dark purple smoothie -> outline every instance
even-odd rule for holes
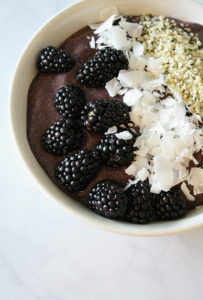
[[[58,187],[77,201],[87,205],[87,197],[90,190],[99,180],[108,179],[112,179],[118,182],[123,187],[125,186],[130,178],[125,172],[125,170],[128,166],[113,168],[106,166],[102,166],[98,173],[87,187],[82,192],[72,193],[67,192],[64,186],[60,185],[54,176],[56,164],[64,158],[64,155],[56,156],[45,151],[41,145],[41,138],[46,129],[53,123],[61,118],[54,104],[54,100],[57,90],[65,85],[75,85],[80,87],[84,91],[87,101],[92,101],[100,99],[110,98],[105,88],[87,88],[81,85],[76,77],[77,71],[82,64],[92,58],[97,50],[90,49],[88,36],[93,35],[93,31],[88,27],[86,27],[71,36],[62,44],[60,48],[66,50],[74,59],[76,63],[74,68],[65,73],[57,74],[50,74],[38,73],[32,82],[28,94],[27,117],[27,137],[32,151],[35,157],[41,166],[50,178]],[[82,129],[84,133],[84,138],[82,146],[77,151],[83,148],[94,149],[104,134],[98,134],[87,132],[86,130]],[[199,33],[199,37],[202,43],[203,41],[203,26],[192,23],[188,25],[194,33]],[[188,201],[188,207],[192,208],[203,203],[203,194],[195,196],[195,201]],[[203,164],[203,156],[198,152],[197,158],[201,166]]]

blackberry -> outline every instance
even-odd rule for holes
[[[128,206],[126,214],[126,219],[131,222],[133,223],[142,224],[150,223],[152,221],[153,215],[153,208],[154,194],[150,193],[150,187],[148,181],[140,181],[134,185],[130,186],[130,187],[126,192],[126,194],[128,198]]]
[[[61,120],[57,121],[46,130],[42,137],[42,141],[41,142],[44,149],[50,153],[58,155],[61,154],[66,154],[70,151],[76,148],[81,146],[83,138],[83,134],[79,125],[76,121],[69,119],[65,120]]]
[[[100,161],[99,156],[97,151],[84,149],[80,151],[70,155],[64,158],[64,160],[60,162],[57,166],[55,171],[55,175],[59,182],[65,186],[69,192],[77,192],[83,190],[85,187],[95,175],[100,165]]]
[[[163,220],[167,220],[178,219],[185,215],[187,211],[186,202],[184,194],[182,192],[179,187],[175,186],[171,190],[167,192],[161,191],[159,195],[158,194],[155,200],[156,200],[154,205],[155,207],[155,212],[158,219]]]
[[[114,125],[118,126],[122,124],[127,124],[130,120],[129,115],[130,107],[129,107],[121,100],[111,99],[108,99],[104,100],[99,100],[93,101],[88,103],[81,112],[81,119],[85,127],[90,131],[96,132],[99,131],[105,131],[110,127]]]
[[[126,129],[120,129],[122,130],[118,130],[118,132],[127,131],[132,134],[132,138],[130,139],[125,139],[127,140],[117,138],[115,134],[109,134],[105,135],[105,137],[101,139],[100,143],[98,144],[96,148],[98,151],[103,162],[107,165],[111,167],[116,167],[126,165],[131,161],[134,159],[134,152],[135,148],[134,145],[137,135],[136,133],[129,129],[125,130]]]
[[[55,105],[61,115],[65,118],[79,118],[82,107],[85,105],[86,100],[85,100],[83,91],[78,87],[69,85],[66,85],[59,89],[56,94],[55,99]]]
[[[46,73],[60,73],[65,72],[72,68],[74,64],[73,58],[67,54],[68,53],[63,50],[50,46],[49,47],[42,49],[38,57],[36,65],[39,70],[40,71]]]
[[[96,184],[91,190],[88,197],[88,204],[91,209],[98,214],[109,218],[114,218],[121,217],[125,214],[127,203],[127,199],[124,192],[122,188],[119,188],[119,187],[116,183],[111,180],[106,179],[108,180],[101,181]]]
[[[123,51],[114,49],[109,47],[97,51],[96,55],[91,61],[84,63],[80,69],[79,69],[77,77],[80,82],[84,85],[88,87],[102,87],[106,85],[104,84],[114,77],[118,75],[119,70],[128,68],[128,63],[127,59],[124,54]]]

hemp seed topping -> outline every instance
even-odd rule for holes
[[[154,17],[149,15],[140,16],[140,23],[143,27],[142,35],[137,40],[144,44],[144,54],[158,58],[162,57],[162,63],[163,73],[165,76],[167,84],[178,92],[190,111],[199,115],[200,115],[203,120],[203,51],[198,35],[191,32],[190,28],[179,26],[178,25],[175,20],[171,20],[163,16]]]

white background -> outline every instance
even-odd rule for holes
[[[15,150],[10,134],[8,115],[8,92],[11,81],[11,76],[20,53],[34,32],[50,17],[71,2],[63,0],[37,0],[33,1],[21,0],[1,0],[0,19],[0,104],[0,229],[0,300],[84,300],[116,299],[157,300],[191,300],[203,299],[203,228],[190,232],[174,236],[151,238],[141,238],[121,236],[101,231],[77,220],[42,194],[22,164]]]

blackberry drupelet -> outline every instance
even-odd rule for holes
[[[100,131],[105,131],[110,127],[114,126],[114,125],[118,126],[122,124],[128,124],[130,121],[129,113],[130,109],[122,100],[111,99],[107,99],[105,100],[99,100],[93,101],[88,103],[81,112],[81,119],[84,125],[87,129],[87,130],[95,132]]]
[[[167,192],[162,191],[156,196],[154,207],[155,205],[155,212],[158,219],[163,220],[167,220],[178,219],[185,215],[187,211],[186,202],[185,197],[181,190],[178,186],[174,186],[171,190]]]
[[[96,55],[91,61],[84,63],[80,69],[79,69],[77,77],[80,82],[84,85],[88,87],[102,87],[106,85],[104,84],[113,78],[113,77],[117,76],[119,71],[122,69],[128,69],[128,61],[123,52],[124,51],[114,49],[109,47],[97,51]]]
[[[57,166],[55,171],[55,175],[59,182],[65,186],[69,192],[78,192],[84,189],[85,187],[95,175],[99,169],[100,163],[98,152],[93,150],[84,149],[80,151],[70,155],[64,158],[64,160],[60,162]]]
[[[36,65],[39,71],[46,73],[60,73],[65,72],[72,68],[74,64],[74,61],[72,57],[67,54],[68,53],[63,50],[50,46],[49,47],[42,49],[38,57]]]
[[[126,215],[126,220],[133,223],[142,224],[150,223],[152,221],[153,215],[153,208],[154,194],[150,193],[150,187],[148,181],[140,181],[134,185],[130,186],[128,190],[126,191],[126,195],[128,198],[128,205]]]
[[[81,146],[83,138],[83,134],[79,125],[75,120],[68,119],[66,120],[61,120],[57,121],[46,130],[42,137],[42,141],[41,142],[44,149],[50,153],[58,155],[62,154],[66,154],[70,151]]]
[[[80,113],[82,108],[85,104],[86,102],[83,91],[78,87],[69,85],[66,85],[59,89],[56,94],[55,99],[55,105],[61,115],[65,118],[80,118]]]
[[[96,148],[98,151],[103,162],[107,165],[111,167],[116,167],[126,165],[131,161],[134,159],[134,152],[135,148],[134,145],[137,135],[135,132],[130,129],[118,129],[118,132],[127,131],[132,135],[132,139],[125,139],[127,140],[117,138],[115,134],[109,134],[105,135],[105,137],[101,139],[100,143],[98,144]]]
[[[110,180],[106,179],[108,180],[101,181],[96,184],[91,190],[88,197],[88,203],[90,208],[95,212],[100,215],[110,218],[115,218],[122,217],[125,213],[127,205],[127,199],[123,190],[123,189],[118,186],[114,181]]]

